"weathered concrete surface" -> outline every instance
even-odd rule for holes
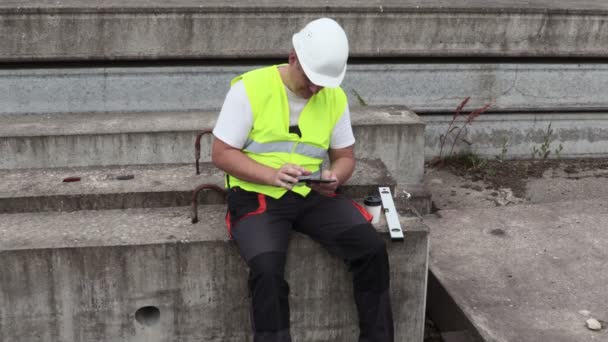
[[[530,63],[458,63],[451,59],[440,63],[414,61],[390,64],[350,64],[342,87],[349,97],[351,107],[360,106],[356,93],[369,105],[403,105],[418,113],[451,113],[463,98],[471,96],[469,107],[480,106],[492,101],[492,111],[557,111],[608,110],[608,104],[605,91],[608,86],[608,64],[596,62],[556,63],[549,61]],[[220,109],[229,87],[229,80],[238,75],[263,65],[212,65],[199,61],[199,65],[183,66],[119,67],[13,69],[0,70],[0,114],[30,114],[101,112],[195,111]]]
[[[568,158],[599,157],[608,157],[608,116],[607,112],[593,113],[579,113],[483,114],[472,122],[460,136],[466,139],[471,145],[461,141],[455,145],[454,151],[470,151],[482,157],[493,158],[502,154],[503,147],[507,148],[504,157],[517,159],[524,158],[531,158],[534,147],[539,150],[547,138],[550,151],[549,158],[557,157],[560,143],[563,146],[558,156]],[[430,116],[423,116],[426,123],[425,136],[425,156],[427,160],[439,155],[440,149],[440,136],[445,134],[453,115]],[[449,154],[454,133],[446,141],[443,156]],[[463,120],[459,120],[456,126],[460,126]],[[547,131],[551,123],[551,131]]]
[[[562,201],[570,201],[596,199],[604,199],[608,193],[608,161],[606,161],[601,169],[589,170],[577,170],[575,171],[561,167],[545,171],[542,178],[534,179],[528,181],[526,188],[527,197],[530,203],[546,203]]]
[[[41,211],[63,211],[142,208],[190,206],[193,189],[200,184],[207,183],[224,187],[224,173],[209,163],[201,163],[200,168],[200,175],[196,175],[194,165],[132,165],[120,167],[107,167],[0,170],[0,213],[32,212]],[[352,198],[360,198],[378,191],[378,186],[389,186],[394,193],[396,181],[392,178],[385,165],[379,160],[360,159],[351,178],[342,188],[345,194]],[[224,203],[223,196],[213,191],[203,191],[199,196],[199,205]],[[430,206],[430,196],[426,193],[410,190],[414,196],[414,201],[424,201],[426,206]],[[79,182],[62,182],[66,177],[81,177]],[[119,180],[115,177],[132,175],[134,179]]]
[[[246,341],[250,336],[245,267],[222,227],[223,207],[207,206],[202,211],[205,220],[195,226],[189,223],[188,208],[175,208],[103,211],[83,211],[75,213],[0,214],[0,264],[3,271],[0,276],[0,339],[10,341],[173,341]],[[294,234],[290,247],[287,278],[291,285],[292,329],[295,341],[356,341],[357,325],[349,277],[342,262],[331,256],[307,238]],[[393,298],[397,340],[421,342],[423,338],[424,310],[427,268],[428,236],[423,227],[415,221],[404,221],[406,239],[404,243],[389,243]],[[144,325],[136,321],[134,313],[143,306],[155,306],[161,311],[157,324]]]
[[[584,200],[478,209],[439,210],[439,216],[427,215],[424,220],[430,229],[433,242],[430,260],[430,268],[478,330],[487,341],[542,341],[573,342],[604,341],[608,338],[607,329],[594,333],[585,327],[586,316],[578,311],[589,310],[590,315],[606,322],[608,317],[605,304],[608,300],[605,285],[608,281],[606,270],[608,239],[605,228],[608,223],[608,206],[605,198],[596,200]]]
[[[469,178],[453,174],[448,168],[426,168],[423,185],[432,195],[433,202],[436,208],[447,209],[493,208],[499,206],[518,204],[543,204],[556,202],[597,199],[604,199],[608,193],[608,159],[590,159],[595,161],[593,166],[581,167],[586,163],[578,160],[563,159],[558,164],[546,169],[540,177],[529,176],[529,178],[519,180],[523,183],[524,193],[515,195],[512,189],[507,186],[497,189],[490,184],[482,180],[473,181]],[[520,161],[503,161],[504,167],[511,167],[507,164],[520,162]]]
[[[194,141],[199,129],[214,127],[217,113],[200,112],[150,113],[86,113],[43,115],[0,115],[0,155],[9,157],[0,159],[0,169],[71,167],[98,165],[116,165],[182,163],[194,162]],[[424,123],[416,114],[402,107],[364,107],[352,110],[351,119],[357,144],[356,153],[357,158],[380,159],[399,183],[418,184],[423,175]],[[211,139],[207,134],[201,142],[201,151],[209,151]],[[208,153],[202,153],[202,161],[209,161]]]
[[[277,57],[289,49],[290,35],[310,20],[322,16],[331,16],[341,22],[349,36],[353,56],[605,56],[608,52],[608,5],[601,0],[523,1],[502,1],[440,0],[432,1],[410,0],[342,1],[329,4],[322,0],[310,1],[233,1],[228,5],[223,1],[177,1],[167,2],[155,0],[108,1],[94,4],[82,0],[51,3],[44,1],[4,1],[0,9],[0,24],[5,38],[0,53],[0,61],[54,60],[203,58]]]

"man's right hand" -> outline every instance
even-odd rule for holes
[[[293,164],[284,164],[281,168],[277,169],[272,178],[270,184],[276,186],[282,187],[291,190],[294,185],[298,182],[298,177],[304,175],[309,175],[312,173],[305,169],[300,166]]]

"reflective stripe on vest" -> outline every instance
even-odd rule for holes
[[[327,154],[327,150],[309,144],[297,142],[286,141],[276,142],[260,143],[250,140],[249,140],[243,149],[248,152],[259,153],[270,153],[274,152],[295,153],[313,158],[323,159]]]

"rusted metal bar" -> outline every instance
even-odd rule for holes
[[[221,194],[225,197],[227,192],[222,188],[214,184],[201,184],[194,189],[192,195],[192,209],[191,218],[193,224],[198,222],[198,197],[199,193],[203,190],[212,190],[217,192]]]

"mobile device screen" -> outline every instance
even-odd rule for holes
[[[327,179],[315,178],[311,178],[311,176],[301,176],[299,177],[298,178],[298,182],[303,183],[332,183],[336,181],[335,179]]]

